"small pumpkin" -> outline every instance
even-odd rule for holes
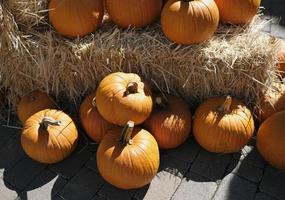
[[[124,128],[117,127],[109,131],[104,137],[99,145],[97,152],[97,164],[100,174],[106,181],[115,186],[122,189],[133,189],[142,187],[148,184],[155,176],[159,167],[159,151],[157,143],[154,137],[150,133],[143,129],[134,127],[134,122],[129,121]]]
[[[51,23],[58,32],[63,35],[71,38],[80,36],[84,36],[94,31],[101,25],[104,13],[103,3],[102,0],[79,0],[81,1],[75,0],[52,0],[49,4],[49,19]]]
[[[275,83],[264,95],[261,101],[261,119],[264,120],[266,119],[275,113],[281,111],[285,110],[285,85],[281,83]]]
[[[146,83],[142,82],[141,78],[137,74],[131,73],[115,72],[117,73],[112,73],[105,77],[100,83],[97,89],[96,93],[96,97],[97,107],[99,112],[103,117],[105,119],[111,123],[122,126],[131,120],[138,124],[143,123],[147,119],[151,112],[153,106],[150,87]]]
[[[220,153],[231,153],[236,152],[243,148],[249,141],[253,134],[254,130],[254,122],[253,117],[250,110],[240,101],[232,98],[229,95],[226,99],[221,97],[209,99],[202,103],[196,110],[193,125],[193,133],[196,139],[201,146],[207,150],[211,152]]]
[[[110,0],[106,0],[106,3],[107,11],[111,19],[114,23],[120,27],[124,28],[128,28],[130,26],[140,28],[138,27],[143,27],[152,23],[157,19],[160,14],[162,6],[162,0]]]
[[[37,112],[41,110],[47,109],[50,108],[56,108],[55,102],[47,94],[37,90],[34,91],[21,98],[17,106],[17,113],[19,120],[23,123],[31,116]]]
[[[95,93],[92,93],[83,101],[80,107],[80,119],[84,129],[89,137],[93,140],[97,142],[100,142],[107,131],[111,129],[114,125],[113,125],[105,120],[99,113],[97,109],[95,95]]]
[[[226,22],[228,22],[234,24],[244,24],[250,21],[256,14],[259,8],[261,1],[262,0],[215,0],[216,3],[219,9],[221,21]]]
[[[285,41],[281,39],[278,39],[277,43],[278,47],[278,52],[277,56],[278,60],[278,67],[281,74],[284,79],[285,75]]]
[[[161,23],[162,29],[167,38],[176,43],[186,45],[194,44],[202,42],[212,37],[218,26],[219,20],[219,11],[216,4],[213,0],[168,0],[163,9],[161,15]]]
[[[56,163],[64,159],[72,153],[75,148],[77,144],[78,137],[78,133],[75,125],[71,118],[68,115],[61,111],[51,109],[47,109],[38,112],[30,117],[25,123],[21,136],[21,143],[25,153],[33,159],[41,163],[49,164]]]
[[[165,149],[175,148],[184,142],[188,137],[191,130],[191,121],[192,117],[187,104],[185,101],[175,96],[167,95],[163,96],[158,94],[156,94],[154,98],[155,100],[154,109],[149,118],[146,120],[145,125],[146,129],[150,131],[154,136],[157,141],[160,148]]]
[[[263,122],[260,127],[257,134],[257,147],[260,153],[266,161],[270,163],[272,166],[285,170],[285,132],[284,133],[285,127],[285,111],[281,111],[272,115]]]

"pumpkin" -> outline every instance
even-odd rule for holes
[[[140,28],[138,27],[143,27],[152,23],[157,19],[160,14],[162,6],[162,0],[110,0],[106,0],[106,5],[107,11],[111,20],[117,25],[120,27],[124,28],[128,28],[130,26]]]
[[[285,41],[281,39],[278,39],[277,43],[278,47],[278,52],[277,56],[278,60],[278,67],[281,74],[284,79],[285,75]]]
[[[52,0],[49,4],[49,19],[51,23],[58,32],[63,35],[71,38],[80,36],[84,36],[96,30],[101,24],[103,17],[104,13],[103,4],[102,0],[79,0],[81,1],[75,0]]]
[[[99,112],[103,117],[105,119],[111,123],[122,126],[131,120],[138,124],[143,123],[147,119],[151,112],[153,103],[152,102],[151,91],[149,87],[146,83],[142,82],[140,77],[136,74],[130,73],[117,72],[108,75],[101,81],[97,89],[96,93],[96,97],[97,107]]]
[[[214,0],[168,0],[163,9],[161,15],[161,23],[162,29],[167,38],[174,42],[178,44],[188,45],[202,42],[212,37],[218,26],[219,20],[219,12]]]
[[[282,111],[285,110],[285,85],[281,83],[274,83],[270,89],[265,93],[261,100],[261,117],[262,121],[266,119],[276,112]]]
[[[97,142],[100,142],[107,131],[111,129],[113,125],[105,120],[99,113],[97,109],[95,95],[95,93],[92,93],[83,101],[80,107],[80,119],[84,129],[89,137],[93,140]]]
[[[234,24],[244,24],[250,21],[256,14],[259,8],[261,1],[262,0],[215,0],[216,3],[219,9],[221,21],[226,22],[228,22]]]
[[[285,127],[285,111],[281,111],[281,112],[276,113],[271,116],[262,123],[258,131],[257,136],[257,147],[260,153],[266,161],[270,163],[272,166],[285,170],[285,132],[284,133]]]
[[[41,163],[50,164],[58,162],[64,159],[69,156],[76,146],[78,138],[78,133],[75,125],[71,118],[68,115],[61,111],[51,109],[47,109],[38,112],[30,117],[25,123],[21,136],[21,144],[26,154],[35,160]]]
[[[55,102],[48,96],[49,95],[40,91],[36,90],[37,91],[34,91],[21,98],[17,106],[17,113],[19,120],[23,123],[32,115],[41,110],[47,109],[50,108],[56,108]]]
[[[148,184],[155,176],[159,167],[159,152],[158,145],[154,137],[150,133],[143,129],[134,127],[134,122],[129,121],[124,128],[117,127],[111,130],[106,134],[99,145],[97,152],[97,163],[98,169],[102,177],[109,183],[121,189],[133,189],[142,187]]]
[[[177,97],[169,95],[164,96],[156,94],[154,98],[155,100],[154,109],[150,116],[144,124],[147,130],[149,130],[154,136],[157,141],[160,148],[165,149],[175,148],[184,142],[188,138],[191,128],[191,121],[192,117],[186,102],[183,100]]]
[[[250,110],[240,101],[232,98],[229,95],[226,99],[221,97],[209,99],[202,103],[196,110],[193,125],[193,133],[196,139],[201,146],[207,150],[211,152],[220,153],[231,153],[236,152],[243,148],[249,141],[253,134],[254,130],[254,122],[253,117]]]

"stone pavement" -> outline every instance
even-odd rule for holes
[[[135,190],[120,190],[110,185],[103,180],[98,171],[96,164],[96,153],[97,145],[90,142],[82,132],[79,144],[75,152],[67,159],[60,163],[52,165],[45,165],[37,163],[26,156],[21,147],[20,142],[20,129],[12,128],[0,125],[0,200],[50,200],[98,200],[108,199],[111,200],[126,200],[130,199],[137,200],[143,199],[152,200],[166,200],[170,199],[177,200],[207,200],[211,199],[218,200],[285,200],[285,171],[281,171],[274,168],[267,164],[261,157],[257,151],[254,140],[239,153],[228,155],[210,153],[202,149],[191,136],[186,143],[176,149],[165,151],[161,151],[161,163],[159,172],[152,182],[147,186],[143,188]],[[266,14],[266,18],[272,19],[264,31],[277,37],[285,38],[285,0],[263,0],[262,4],[266,9],[262,12]]]

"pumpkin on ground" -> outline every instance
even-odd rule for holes
[[[214,0],[168,0],[163,9],[161,15],[161,23],[162,29],[167,38],[176,43],[186,45],[194,44],[202,42],[212,37],[218,26],[219,20],[219,13],[218,9]]]
[[[133,189],[142,187],[148,184],[155,176],[159,167],[159,151],[157,143],[154,137],[150,133],[143,129],[134,127],[134,122],[129,121],[124,128],[118,127],[111,130],[105,135],[98,148],[97,153],[97,164],[100,174],[106,181],[115,186],[122,189]]]
[[[281,74],[284,79],[285,75],[285,41],[281,39],[278,39],[277,43],[278,47],[278,52],[277,56],[278,60],[278,67]]]
[[[215,0],[216,3],[219,9],[221,21],[226,22],[228,22],[234,24],[244,24],[250,21],[256,14],[259,8],[261,1],[262,0]]]
[[[200,105],[196,110],[193,125],[193,133],[196,139],[201,146],[207,150],[211,152],[220,153],[231,153],[236,152],[243,148],[249,141],[253,134],[254,130],[254,122],[253,117],[250,110],[240,101],[232,98],[229,96],[226,98],[214,98],[207,100]]]
[[[152,23],[157,19],[160,14],[162,6],[162,0],[106,0],[106,5],[107,11],[112,21],[120,27],[124,28],[128,28],[130,26],[140,28],[138,27],[143,27]]]
[[[275,83],[272,88],[269,89],[264,95],[261,101],[261,119],[264,120],[271,116],[273,114],[277,112],[285,110],[285,85],[281,83]]]
[[[186,102],[180,98],[174,96],[168,95],[164,96],[157,93],[154,98],[154,109],[150,116],[144,124],[148,130],[152,133],[157,141],[160,148],[165,149],[175,148],[184,142],[188,137],[191,130],[191,121],[192,117]]]
[[[56,108],[55,102],[48,96],[49,95],[40,91],[36,90],[21,98],[17,106],[17,113],[19,120],[23,123],[31,116],[37,112],[41,110],[47,109],[50,108]]]
[[[146,83],[142,82],[140,77],[136,74],[130,73],[117,72],[108,75],[101,81],[97,89],[96,93],[96,97],[97,107],[99,112],[103,117],[105,119],[111,123],[122,126],[131,120],[138,124],[143,123],[147,119],[151,112],[153,103],[152,102],[151,92],[150,88]]]
[[[78,137],[78,133],[75,125],[71,118],[68,115],[61,111],[51,109],[47,109],[38,112],[30,117],[26,122],[23,129],[21,137],[21,143],[25,153],[33,159],[41,163],[50,164],[58,162],[64,159],[72,153],[75,148],[77,144]]]
[[[273,166],[277,168],[285,170],[285,131],[285,111],[281,111],[281,112],[276,113],[271,116],[262,123],[258,131],[257,136],[257,147],[263,158]]]
[[[104,13],[103,4],[102,0],[79,0],[81,1],[75,0],[52,0],[49,4],[49,19],[52,24],[57,31],[61,34],[68,37],[74,37],[83,36],[88,34],[94,31],[101,25]]]
[[[107,131],[111,129],[114,125],[113,125],[105,120],[99,113],[97,109],[95,95],[95,93],[92,93],[83,101],[80,107],[80,119],[84,129],[89,137],[93,140],[97,142],[100,142]]]

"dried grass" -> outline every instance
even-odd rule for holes
[[[228,26],[221,25],[213,38],[203,44],[187,46],[174,45],[164,37],[159,24],[157,23],[148,28],[137,30],[122,30],[106,22],[98,31],[81,39],[70,40],[62,37],[54,32],[52,28],[46,27],[44,32],[33,29],[19,30],[12,15],[4,9],[4,20],[1,24],[3,31],[1,35],[1,42],[5,44],[0,50],[2,64],[0,71],[3,78],[0,84],[0,88],[9,88],[9,99],[14,106],[19,97],[35,89],[42,89],[58,97],[78,103],[81,97],[95,89],[98,83],[106,74],[116,71],[136,72],[141,75],[154,87],[175,94],[182,95],[193,107],[202,100],[212,96],[229,94],[242,99],[253,108],[258,103],[262,92],[277,78],[275,65],[276,61],[276,43],[274,39],[260,31],[266,22],[257,18],[249,25],[244,27]]]

